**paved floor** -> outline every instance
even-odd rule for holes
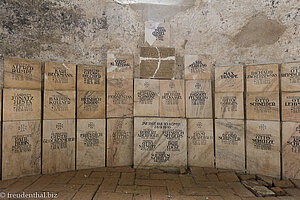
[[[38,195],[43,195],[51,197],[57,195],[55,199],[71,200],[86,200],[90,199],[113,200],[151,200],[163,200],[167,199],[186,200],[250,200],[258,199],[271,200],[300,200],[300,195],[299,182],[279,182],[274,184],[270,178],[263,179],[259,179],[255,176],[243,175],[238,177],[234,172],[207,168],[190,168],[190,171],[179,173],[164,172],[159,170],[137,170],[125,167],[119,168],[101,168],[90,170],[84,170],[54,174],[55,175],[43,175],[27,177],[0,182],[0,198],[7,199],[8,195],[17,199],[26,199],[24,198],[17,198],[17,195],[27,195],[28,199],[35,199],[29,197],[38,197]],[[239,181],[251,179],[251,177],[262,184],[266,185],[271,181],[269,188],[272,187],[279,189],[284,196],[262,197],[257,197]],[[283,188],[275,187],[281,184]]]

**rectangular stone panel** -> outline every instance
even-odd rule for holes
[[[159,84],[159,80],[143,79],[135,79],[134,82],[134,116],[159,116],[159,88],[160,88]]]
[[[78,65],[77,74],[77,90],[99,91],[105,91],[105,79],[106,81],[105,74],[105,67],[101,66],[82,65]]]
[[[230,93],[215,93],[215,118],[235,119],[244,119],[244,111],[243,96],[243,92],[235,92]]]
[[[160,168],[165,169],[167,168],[174,169],[187,166],[187,140],[186,119],[172,118],[134,118],[134,168]]]
[[[186,117],[189,118],[212,118],[212,103],[211,84],[211,80],[189,80],[187,81],[186,82],[186,96],[185,94],[186,102]]]
[[[105,119],[77,119],[77,156],[76,169],[78,170],[83,169],[87,169],[101,167],[105,167],[105,142],[106,144],[105,129],[106,123]]]
[[[267,64],[265,65],[247,66],[246,69],[246,74],[247,92],[274,92],[279,91],[279,79],[278,64]]]
[[[133,79],[133,55],[125,54],[118,54],[108,53],[107,56],[107,79]]]
[[[132,117],[133,115],[133,80],[129,79],[109,79],[107,83],[107,117]]]
[[[292,91],[300,91],[300,62],[297,62],[293,63],[283,63],[281,66],[281,90],[283,91],[287,91],[291,92]]]
[[[44,75],[45,80],[44,82],[45,86],[45,90],[75,90],[76,74],[76,66],[75,64],[71,64],[54,62],[46,62],[45,65],[45,77]]]
[[[34,89],[40,89],[41,87],[41,62],[37,60],[33,60],[17,58],[13,58],[5,57],[4,60],[4,87],[7,88],[13,88]]]
[[[264,121],[257,121],[247,120],[246,129],[247,145],[246,143],[247,151],[247,171],[250,173],[258,174],[276,177],[280,177],[280,122]]]
[[[124,166],[131,166],[133,163],[133,118],[114,118],[110,119],[107,119],[107,166],[109,167]]]
[[[300,179],[300,164],[299,166],[300,160],[300,123],[290,122],[283,122],[282,133],[282,147],[283,153],[282,151],[283,163],[283,178],[285,178]]]
[[[41,119],[41,91],[37,90],[32,90],[12,89],[3,89],[3,121],[22,120],[36,120]]]
[[[170,79],[174,77],[175,57],[175,48],[155,47],[141,47],[140,56],[140,78],[153,78]]]
[[[243,92],[244,90],[244,81],[243,66],[227,66],[225,67],[216,67],[215,70],[215,91],[218,92]]]
[[[188,166],[207,167],[214,167],[214,152],[213,129],[213,120],[211,119],[188,119],[188,137],[187,139],[188,145],[187,151],[188,149]]]
[[[2,178],[3,180],[33,175],[40,174],[41,170],[41,120],[33,120],[31,121],[19,121],[3,122],[3,127],[2,156]]]
[[[195,79],[199,80],[204,80],[211,79],[211,71],[212,65],[211,61],[209,57],[204,55],[185,55],[184,62],[184,67],[185,79],[187,80],[191,80],[191,79],[195,80]]]
[[[145,24],[145,43],[146,43],[151,46],[169,46],[170,44],[170,23],[162,23],[151,21],[146,21]]]
[[[43,139],[42,160],[42,173],[47,174],[68,171],[75,170],[75,119],[62,119],[58,120],[43,120]]]
[[[300,92],[289,93],[287,92],[283,92],[282,95],[282,120],[285,121],[291,121],[300,122]]]
[[[184,80],[160,80],[160,117],[185,117],[185,107]]]
[[[215,124],[215,138],[216,160],[216,167],[224,169],[231,169],[243,171],[245,168],[245,152],[244,129],[244,120],[222,119],[216,119]]]
[[[75,117],[75,91],[44,91],[44,119],[50,120],[51,119],[74,119]]]
[[[276,92],[265,92],[263,93],[248,93],[246,103],[247,103],[246,107],[247,111],[246,113],[247,115],[247,119],[252,120],[271,120],[278,121],[279,119],[279,94]]]
[[[77,118],[82,119],[100,119],[105,118],[105,92],[103,91],[77,91]]]

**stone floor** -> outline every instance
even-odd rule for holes
[[[132,168],[123,167],[121,168],[101,168],[90,170],[84,170],[54,174],[55,175],[43,175],[27,177],[0,182],[0,198],[9,199],[8,195],[14,199],[24,199],[26,198],[17,198],[16,194],[23,195],[28,195],[26,199],[33,199],[32,197],[38,197],[38,195],[45,195],[53,198],[56,193],[57,195],[55,199],[71,200],[86,200],[90,199],[113,200],[145,200],[149,199],[156,200],[172,199],[181,200],[250,200],[258,199],[271,200],[300,200],[300,181],[290,180],[286,180],[282,181],[263,176],[247,175],[242,175],[226,170],[220,170],[209,168],[203,168],[191,167],[188,171],[182,170],[181,173],[164,172],[159,170],[136,170]],[[257,195],[274,195],[266,197],[257,197]]]

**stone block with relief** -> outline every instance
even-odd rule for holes
[[[134,116],[159,116],[159,88],[160,88],[159,84],[159,80],[149,79],[135,79],[134,82]]]
[[[224,169],[232,169],[242,171],[245,169],[245,151],[244,128],[244,120],[228,119],[216,119],[215,124],[215,138],[216,160],[216,167]]]
[[[141,47],[140,56],[140,78],[155,78],[166,79],[170,79],[174,77],[175,57],[175,48],[155,47]]]
[[[172,169],[176,169],[187,166],[187,140],[186,119],[178,118],[134,118],[134,168],[151,168]]]
[[[129,79],[109,79],[107,83],[107,117],[132,117],[133,115],[133,80]]]
[[[126,166],[131,166],[133,163],[133,118],[114,118],[110,119],[107,119],[107,166],[109,167]]]
[[[289,121],[300,122],[300,92],[296,92],[290,93],[286,92],[282,92],[282,121]]]
[[[41,87],[41,62],[37,60],[33,60],[17,58],[13,58],[5,57],[4,60],[4,87],[7,88],[13,88],[34,89],[40,89]]]
[[[299,166],[300,160],[300,123],[290,122],[283,122],[282,126],[282,147],[283,171],[283,178],[300,179],[300,164]]]
[[[61,120],[43,120],[43,138],[42,161],[42,174],[48,174],[67,171],[75,170],[75,119],[65,119]]]
[[[44,119],[48,120],[53,119],[74,119],[75,117],[75,91],[44,91]]]
[[[169,46],[170,44],[170,23],[163,23],[151,21],[146,21],[145,24],[145,43],[149,44],[151,46]]]
[[[278,92],[279,90],[279,79],[278,64],[268,64],[264,65],[246,66],[246,76],[247,92]]]
[[[105,118],[105,92],[101,91],[77,91],[77,118],[82,119],[101,119]]]
[[[243,92],[244,90],[244,81],[243,66],[227,66],[225,67],[216,67],[215,70],[215,91],[218,92]]]
[[[3,126],[2,155],[2,178],[3,180],[27,176],[40,174],[41,170],[41,120],[33,120],[31,121],[17,121],[3,122]]]
[[[184,81],[182,80],[160,80],[160,117],[185,117],[185,106]]]
[[[214,167],[214,152],[213,129],[213,120],[211,119],[188,119],[188,136],[187,140],[188,144],[187,143],[188,149],[187,148],[188,155],[188,166],[207,167]]]
[[[294,63],[283,63],[281,66],[281,90],[284,91],[292,92],[295,91],[300,91],[300,62],[296,62]]]
[[[257,121],[247,120],[246,125],[246,132],[247,142],[246,146],[247,150],[247,171],[250,173],[258,174],[276,177],[280,177],[280,122],[264,121]]]
[[[244,119],[244,110],[243,97],[243,93],[241,92],[235,92],[237,93],[231,92],[233,93],[215,93],[215,118],[234,119]]]
[[[46,62],[45,65],[45,73],[44,78],[45,90],[75,90],[76,76],[76,66],[75,64],[71,64],[54,62]]]
[[[211,84],[211,80],[189,80],[187,81],[186,82],[186,96],[185,94],[186,102],[186,117],[189,118],[212,118],[212,103]]]
[[[101,66],[82,65],[78,65],[77,74],[77,89],[78,91],[82,90],[93,91],[105,91],[105,79],[106,81],[105,74],[105,67]]]
[[[105,119],[77,119],[77,156],[76,169],[88,169],[100,167],[105,167],[105,145],[106,141],[105,132]]]
[[[249,120],[270,120],[279,121],[279,93],[277,92],[265,92],[263,93],[249,93],[247,94],[246,105],[247,112],[245,113],[248,115],[245,117]]]
[[[133,79],[133,55],[125,54],[118,54],[108,53],[107,56],[107,79]]]
[[[3,89],[3,121],[25,120],[36,120],[41,119],[41,91],[35,90],[10,89]]]
[[[207,56],[203,55],[185,55],[184,62],[184,67],[185,79],[188,80],[194,79],[201,80],[206,80],[211,79],[211,73],[212,63],[211,59]]]

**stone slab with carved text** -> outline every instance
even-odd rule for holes
[[[211,75],[212,63],[209,57],[205,55],[185,55],[184,60],[184,67],[185,79],[188,80],[192,80],[190,79],[197,80],[206,80],[211,79]]]
[[[244,90],[244,81],[243,66],[235,66],[229,67],[231,66],[228,66],[224,67],[216,67],[215,70],[215,91],[218,92],[243,92]]]
[[[300,91],[300,62],[296,62],[294,63],[283,63],[281,66],[281,90],[284,91],[292,92],[293,91]]]
[[[215,118],[235,119],[243,119],[244,117],[244,110],[243,97],[243,93],[241,92],[235,92],[230,93],[215,93]]]
[[[133,55],[125,54],[118,54],[108,53],[107,56],[107,79],[133,79]]]
[[[170,45],[170,23],[163,23],[151,21],[146,21],[145,24],[145,43],[149,44],[151,46],[163,46],[165,47]]]
[[[282,121],[289,121],[300,122],[300,92],[295,92],[291,93],[287,92],[282,92]]]
[[[77,118],[82,119],[101,119],[105,118],[105,92],[101,91],[77,91]]]
[[[77,74],[77,90],[98,91],[105,91],[105,79],[106,81],[105,74],[105,67],[101,66],[82,65],[78,65]]]

